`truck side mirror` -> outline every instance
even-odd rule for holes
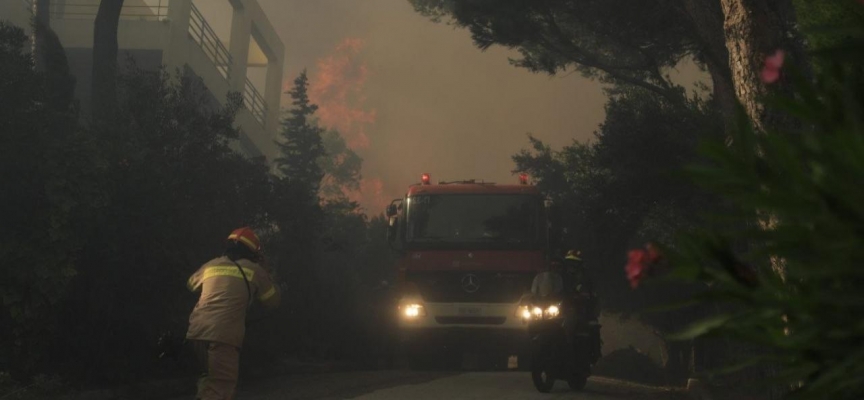
[[[404,199],[395,199],[387,206],[385,214],[388,218],[387,237],[388,243],[392,249],[396,250],[394,244],[398,244],[399,223],[400,223],[398,214],[400,210],[402,201]]]
[[[385,213],[386,217],[392,217],[397,215],[399,210],[399,206],[401,205],[402,201],[402,199],[395,199],[391,201],[391,202],[387,207]]]
[[[389,224],[387,230],[387,240],[392,244],[395,240],[397,235],[398,219],[397,215],[393,215],[389,217]]]

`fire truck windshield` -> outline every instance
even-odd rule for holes
[[[516,194],[437,194],[412,196],[407,200],[407,227],[405,239],[407,244],[412,247],[429,248],[506,248],[521,249],[536,248],[542,243],[542,202],[539,196]]]

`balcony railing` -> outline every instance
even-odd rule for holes
[[[247,107],[255,119],[263,126],[265,122],[267,111],[266,103],[263,97],[247,77],[244,86],[244,101]]]
[[[197,8],[192,3],[192,10],[189,27],[189,34],[192,38],[201,48],[226,81],[230,76],[232,61],[231,55]]]
[[[125,20],[158,21],[163,21],[168,19],[168,4],[169,0],[158,0],[155,4],[137,5],[124,5],[121,10],[120,19]],[[76,19],[93,19],[97,15],[99,7],[99,2],[66,2],[51,5],[51,18]]]

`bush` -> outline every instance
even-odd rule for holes
[[[842,48],[820,50],[814,54],[829,67],[818,73],[815,84],[796,75],[796,71],[784,71],[795,83],[794,98],[770,98],[767,104],[799,121],[800,130],[758,133],[745,120],[734,134],[731,147],[718,142],[704,148],[714,162],[713,166],[690,169],[694,177],[731,204],[736,212],[723,217],[732,222],[677,241],[676,248],[664,251],[673,268],[673,277],[709,282],[711,290],[700,299],[725,303],[720,313],[683,331],[678,338],[721,336],[760,347],[765,351],[744,361],[740,368],[756,364],[780,367],[774,381],[792,388],[792,395],[802,398],[858,399],[864,397],[864,325],[859,321],[864,312],[864,269],[864,189],[864,84],[864,20],[850,30],[857,41],[845,42]],[[655,269],[659,264],[645,265],[635,256],[630,267]],[[728,229],[732,225],[746,229]]]
[[[0,370],[7,370],[17,377],[23,378],[44,366],[51,337],[57,329],[56,320],[57,311],[77,270],[74,256],[81,243],[74,218],[88,203],[98,202],[89,183],[84,181],[91,170],[92,144],[81,133],[74,121],[74,116],[65,111],[70,105],[54,107],[47,90],[44,75],[35,71],[32,56],[23,50],[29,42],[21,29],[0,23],[0,96],[0,186],[4,191],[0,204],[5,211],[0,214],[0,256],[4,261],[0,271],[0,299],[2,307],[0,324]]]

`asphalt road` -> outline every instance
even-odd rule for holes
[[[338,399],[383,400],[467,399],[476,400],[484,399],[497,400],[518,399],[522,400],[543,399],[614,400],[636,400],[685,399],[683,394],[667,388],[655,388],[599,377],[592,377],[584,391],[574,393],[568,389],[566,382],[557,383],[551,394],[538,393],[533,386],[528,372],[453,372],[367,371],[363,372],[353,372],[299,375],[242,383],[237,400],[267,400],[298,399],[313,400]],[[179,397],[175,400],[188,399],[192,397]]]

